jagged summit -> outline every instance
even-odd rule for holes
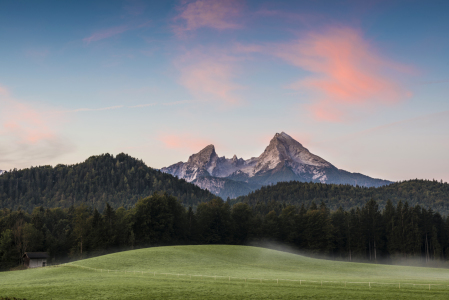
[[[304,171],[304,167],[308,166],[323,167],[330,167],[332,165],[323,159],[317,156],[312,154],[298,142],[286,133],[282,132],[283,133],[276,133],[263,153],[258,157],[258,162],[255,168],[256,173],[262,170],[271,169],[275,168],[279,163],[285,162],[288,166],[292,167],[294,172],[298,175]],[[314,178],[318,179],[319,177]]]
[[[214,145],[211,144],[202,149],[201,151],[196,154],[191,155],[189,158],[188,163],[190,163],[198,165],[198,167],[201,167],[205,165],[216,157],[217,157],[217,154],[216,154]]]
[[[338,169],[330,163],[318,156],[313,154],[300,143],[284,132],[275,134],[262,154],[258,157],[245,160],[234,155],[231,159],[217,156],[214,145],[209,145],[196,154],[191,155],[186,163],[180,162],[160,170],[184,179],[225,198],[229,196],[234,197],[245,194],[264,185],[285,181],[295,180],[299,181],[346,184],[369,186],[379,186],[389,184],[389,181],[374,179],[364,175],[352,173]]]

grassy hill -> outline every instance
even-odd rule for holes
[[[312,298],[359,299],[363,298],[376,299],[421,299],[425,297],[431,297],[435,299],[446,299],[449,292],[449,269],[440,269],[351,263],[315,259],[302,256],[263,248],[239,246],[207,245],[209,246],[174,246],[142,249],[112,254],[84,260],[61,266],[0,273],[0,296],[20,297],[30,299],[93,299],[97,298],[118,299],[182,299],[295,299],[299,297]]]

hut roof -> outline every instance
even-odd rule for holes
[[[48,253],[44,252],[24,252],[26,253],[22,256],[24,257],[28,257],[30,259],[44,259],[49,258],[49,257]]]

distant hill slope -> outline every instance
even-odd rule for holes
[[[142,161],[122,153],[116,156],[105,154],[91,157],[81,163],[73,165],[42,166],[8,172],[0,176],[0,208],[18,209],[19,205],[22,209],[31,210],[36,206],[53,207],[67,207],[84,203],[102,210],[107,201],[114,209],[121,206],[131,207],[141,198],[148,196],[158,191],[164,191],[178,198],[186,206],[196,206],[199,202],[208,201],[216,197],[211,193],[185,181],[146,166]]]
[[[435,181],[415,180],[411,180],[380,187],[372,187],[368,188],[349,185],[321,184],[322,183],[285,182],[270,186],[264,187],[246,196],[239,197],[231,201],[232,203],[243,202],[254,206],[258,204],[264,204],[277,206],[280,204],[288,204],[299,205],[303,204],[307,207],[312,201],[319,205],[322,200],[327,207],[334,210],[341,206],[345,210],[358,206],[362,206],[372,198],[377,201],[380,207],[383,208],[389,198],[395,206],[400,199],[403,202],[407,201],[410,206],[420,205],[425,208],[430,208],[445,215],[449,214],[449,184]]]
[[[193,183],[225,199],[246,195],[250,192],[267,185],[290,181],[311,182],[316,182],[332,184],[346,184],[370,187],[377,187],[391,184],[391,181],[372,178],[362,174],[349,172],[339,169],[319,156],[313,154],[290,136],[283,132],[275,135],[265,150],[259,157],[255,157],[245,160],[234,155],[232,159],[218,156],[213,145],[209,145],[199,152],[190,156],[187,162],[179,162],[160,170],[163,172],[168,173]]]

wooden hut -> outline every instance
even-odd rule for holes
[[[23,254],[24,265],[28,267],[29,268],[43,267],[47,266],[47,260],[49,257],[48,253],[44,252],[25,252],[24,256]]]

